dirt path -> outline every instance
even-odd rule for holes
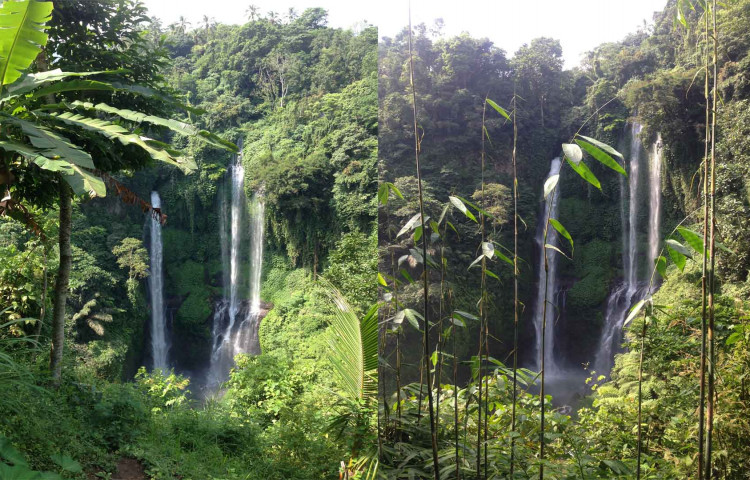
[[[143,467],[137,460],[126,458],[121,458],[117,466],[117,472],[113,475],[111,480],[147,480]]]

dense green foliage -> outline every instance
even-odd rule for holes
[[[616,146],[628,158],[631,139],[625,127],[634,120],[643,124],[642,142],[650,144],[660,132],[664,147],[662,239],[685,240],[671,230],[680,222],[700,232],[705,102],[702,87],[705,40],[700,3],[670,1],[651,26],[616,43],[602,45],[588,54],[581,68],[563,71],[559,46],[549,39],[535,39],[509,59],[490,42],[465,35],[445,39],[417,25],[413,43],[418,124],[424,131],[420,147],[426,213],[436,222],[426,234],[412,218],[417,209],[407,31],[381,43],[384,77],[380,84],[382,179],[396,186],[407,200],[397,199],[394,191],[380,207],[381,282],[394,304],[387,318],[382,385],[384,460],[381,466],[389,478],[435,478],[428,420],[428,391],[440,402],[438,449],[439,478],[475,478],[486,466],[488,478],[510,478],[510,442],[515,438],[515,478],[539,478],[539,401],[519,392],[516,432],[509,427],[513,373],[502,365],[480,385],[476,359],[480,320],[481,268],[466,269],[480,254],[480,228],[449,195],[476,202],[481,185],[512,185],[511,153],[513,126],[488,107],[485,133],[481,130],[485,97],[517,113],[518,146],[520,293],[522,324],[519,354],[528,361],[534,287],[532,274],[537,254],[532,242],[548,163],[582,124],[582,133]],[[601,190],[581,186],[579,178],[562,172],[559,217],[576,242],[572,261],[560,259],[557,274],[565,294],[565,310],[550,329],[572,375],[569,388],[589,395],[573,401],[580,410],[575,418],[547,411],[545,474],[550,478],[635,478],[638,446],[639,360],[643,353],[643,430],[640,478],[695,478],[697,469],[701,331],[700,249],[684,247],[691,256],[685,269],[670,265],[653,309],[647,308],[649,326],[641,352],[643,319],[636,319],[627,330],[626,347],[612,372],[593,372],[590,363],[602,328],[606,296],[622,275],[619,179],[594,162],[591,170],[601,182]],[[716,345],[716,403],[712,478],[746,478],[747,450],[747,386],[747,307],[746,220],[748,211],[746,125],[749,2],[738,0],[721,3],[717,16],[719,35],[718,93],[721,99],[716,143],[718,240],[730,248],[717,250]],[[490,355],[509,366],[513,349],[513,267],[496,255],[487,264]],[[422,290],[417,280],[422,274],[421,235],[430,239],[430,297],[431,341],[443,341],[444,361],[432,356],[429,363],[441,386],[413,384],[425,376],[419,369]],[[512,258],[512,205],[504,204],[500,221],[490,220],[485,232],[500,252]],[[477,423],[477,396],[488,395],[487,444]],[[481,176],[481,137],[485,136],[486,168]],[[641,256],[638,260],[641,273],[654,269]],[[646,221],[648,198],[642,198],[639,210]],[[645,250],[646,237],[638,235],[639,251]],[[459,405],[450,397],[459,384]],[[685,27],[678,19],[678,8],[684,13]],[[442,219],[446,218],[457,228],[455,233]],[[457,426],[465,437],[453,438]],[[523,100],[511,102],[514,90]]]
[[[15,174],[14,195],[21,198],[45,236],[38,237],[14,219],[0,218],[0,360],[4,395],[0,403],[1,467],[58,472],[65,478],[112,475],[121,458],[135,458],[152,478],[332,478],[342,465],[372,456],[375,411],[365,402],[348,399],[327,353],[337,309],[327,294],[335,287],[352,303],[354,318],[362,318],[374,302],[377,134],[376,29],[365,25],[358,31],[328,28],[324,9],[311,9],[284,20],[257,16],[246,25],[163,26],[149,20],[140,1],[101,0],[95,8],[87,2],[62,2],[53,10],[48,48],[50,67],[71,70],[128,70],[100,76],[105,81],[138,82],[140,89],[61,91],[55,101],[84,101],[178,117],[220,136],[196,138],[135,120],[139,133],[179,147],[196,166],[191,176],[158,165],[127,148],[103,152],[96,167],[118,173],[109,182],[119,195],[73,203],[71,275],[66,317],[62,383],[59,389],[48,388],[45,366],[50,335],[49,321],[59,254],[50,241],[59,226],[52,196],[29,176]],[[258,191],[267,203],[262,299],[269,312],[260,325],[261,356],[241,356],[221,392],[205,392],[201,380],[210,358],[213,308],[224,292],[219,234],[219,207],[228,190],[225,172],[232,159],[219,138],[242,143],[247,201]],[[148,364],[149,275],[147,216],[134,206],[156,189],[162,198],[165,288],[175,372],[149,374],[140,366]],[[98,106],[79,109],[102,118],[109,112]],[[173,147],[153,142],[171,154]],[[331,283],[318,285],[318,276]]]

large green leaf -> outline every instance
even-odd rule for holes
[[[704,245],[703,235],[700,234],[684,227],[677,227],[678,231],[691,247],[697,252],[701,254],[703,253]]]
[[[17,81],[7,86],[7,97],[3,97],[3,101],[32,91],[47,84],[71,77],[82,77],[110,73],[116,73],[120,70],[105,71],[83,72],[79,73],[75,72],[66,72],[59,69],[22,75]],[[115,88],[110,84],[108,84],[111,90]]]
[[[92,197],[102,197],[106,196],[106,187],[102,179],[94,175],[86,170],[75,165],[71,165],[74,170],[74,175],[68,175],[62,176],[71,187],[76,195],[81,195],[86,194]]]
[[[74,173],[68,161],[62,160],[54,160],[43,156],[40,151],[29,145],[7,140],[0,140],[0,148],[8,152],[18,154],[45,169],[55,171],[65,171],[71,174]]]
[[[89,154],[70,142],[68,139],[52,131],[45,127],[31,122],[7,115],[1,115],[4,121],[20,128],[29,139],[32,145],[38,149],[41,154],[48,158],[55,159],[64,159],[72,164],[91,169],[95,168],[92,158]]]
[[[575,142],[588,153],[601,163],[615,171],[627,177],[627,174],[624,168],[608,154],[596,146],[586,141],[576,139]]]
[[[511,119],[507,112],[501,107],[491,99],[487,98],[486,102],[502,116],[506,119],[510,121],[511,121]]]
[[[52,2],[43,2],[36,0],[6,0],[0,7],[0,86],[8,85],[16,81],[35,59],[48,39],[45,23],[50,20],[53,7]]]
[[[146,122],[155,125],[163,126],[177,133],[188,136],[193,136],[208,143],[221,148],[226,148],[236,153],[238,149],[236,145],[221,138],[216,135],[187,123],[172,119],[167,119],[130,110],[116,108],[103,103],[95,104],[88,102],[75,101],[70,105],[74,108],[82,108],[88,110],[92,110],[118,116],[126,120],[138,123]]]
[[[67,124],[82,128],[86,130],[98,133],[105,136],[110,139],[115,139],[124,145],[136,145],[143,149],[153,158],[157,160],[176,165],[187,171],[191,171],[195,169],[195,165],[188,158],[175,155],[171,152],[160,148],[156,148],[148,143],[144,138],[130,132],[121,126],[101,119],[86,117],[76,113],[70,112],[56,113],[46,114],[38,111],[38,115],[51,119],[61,121]]]

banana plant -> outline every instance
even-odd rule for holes
[[[6,0],[0,7],[0,186],[5,188],[1,214],[26,213],[21,203],[14,197],[14,181],[22,179],[29,195],[28,185],[32,185],[31,196],[48,194],[56,189],[60,207],[60,265],[56,282],[52,328],[52,350],[50,365],[53,381],[60,382],[65,308],[71,260],[70,241],[72,196],[101,197],[106,196],[106,183],[115,184],[117,192],[127,201],[122,189],[105,173],[106,165],[96,165],[102,152],[109,154],[118,150],[119,146],[138,149],[151,159],[177,167],[187,173],[196,169],[195,162],[167,144],[143,135],[143,127],[164,127],[178,134],[196,138],[218,147],[236,152],[235,145],[190,124],[98,103],[56,101],[55,96],[85,98],[88,91],[126,92],[130,94],[152,97],[160,94],[146,87],[93,79],[104,74],[110,79],[118,71],[96,72],[66,72],[59,70],[30,72],[32,65],[44,65],[45,61],[36,62],[48,42],[47,25],[53,10],[53,2],[34,0]],[[147,209],[164,221],[165,217],[148,205]]]

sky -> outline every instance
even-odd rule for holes
[[[563,48],[566,67],[572,67],[578,64],[583,54],[603,42],[616,41],[643,26],[644,21],[651,23],[654,12],[662,9],[667,0],[411,0],[412,24],[424,22],[428,27],[433,25],[434,19],[442,18],[444,22],[444,34],[450,36],[466,31],[475,37],[487,37],[511,55],[523,44],[540,35],[560,39]],[[192,0],[143,0],[151,15],[160,19],[165,26],[184,16],[196,27],[205,14],[222,23],[234,24],[246,22],[245,12],[250,4],[255,4],[264,13],[272,10],[284,16],[290,6],[300,12],[309,7],[321,7],[329,10],[329,26],[348,28],[365,21],[378,26],[380,36],[394,36],[408,23],[408,0],[394,0],[359,1],[353,0],[211,0],[207,2]]]

